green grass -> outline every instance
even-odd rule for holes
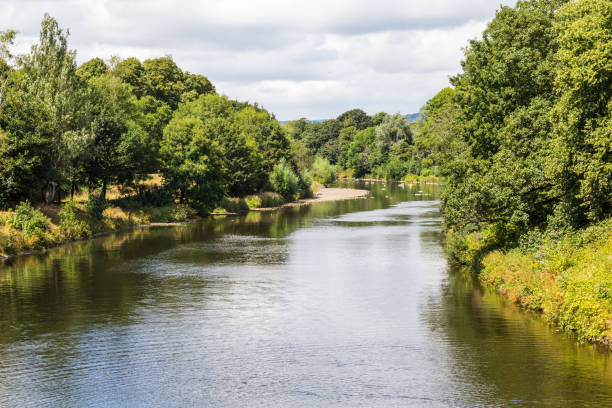
[[[16,211],[10,211],[0,212],[0,255],[10,255],[30,250],[43,249],[76,239],[85,238],[98,233],[114,231],[126,228],[157,222],[179,222],[196,216],[196,211],[187,205],[177,204],[156,207],[152,206],[136,206],[132,203],[123,207],[107,203],[101,212],[101,216],[92,216],[91,212],[86,203],[73,201],[65,202],[61,207],[48,207],[33,208],[25,205],[19,206]]]

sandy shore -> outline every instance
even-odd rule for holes
[[[294,202],[287,203],[278,207],[256,208],[249,210],[252,211],[271,211],[285,207],[290,207],[314,204],[314,203],[323,202],[339,201],[360,198],[364,198],[369,195],[370,191],[366,190],[347,188],[328,188],[322,187],[315,195],[313,198],[301,199]]]

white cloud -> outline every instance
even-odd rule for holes
[[[44,12],[49,12],[61,25],[71,29],[70,45],[77,49],[80,63],[97,55],[107,59],[110,55],[133,56],[143,59],[170,54],[182,68],[208,76],[221,92],[242,100],[257,101],[276,114],[279,119],[332,117],[350,108],[360,107],[367,111],[414,112],[441,88],[448,85],[447,77],[458,72],[462,49],[470,38],[478,36],[499,6],[499,0],[415,0],[411,1],[321,0],[298,1],[262,0],[156,1],[146,0],[3,0],[0,4],[0,27],[17,29],[21,32],[17,48],[24,53],[37,38],[40,21]],[[511,4],[514,0],[503,0],[503,4]]]

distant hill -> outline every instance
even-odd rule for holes
[[[409,114],[405,115],[406,117],[411,123],[416,121],[419,115],[419,113],[411,113],[413,114]],[[325,121],[329,119],[323,119],[309,120],[307,119],[308,122],[313,123],[320,123]],[[283,120],[285,121],[279,121],[280,124],[286,124],[291,121],[287,120]]]
[[[418,119],[419,115],[419,113],[414,113],[410,114],[407,114],[406,117],[411,123],[416,121]]]
[[[329,119],[323,119],[309,120],[307,119],[308,122],[313,123],[320,123],[325,121]],[[282,121],[277,121],[281,124],[286,124],[290,122],[290,120],[286,120]]]

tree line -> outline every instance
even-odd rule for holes
[[[56,20],[46,14],[41,23],[40,39],[27,55],[12,55],[11,47],[17,33],[11,30],[0,32],[0,208],[10,208],[23,201],[52,203],[71,196],[81,188],[87,188],[103,201],[109,185],[117,185],[124,189],[138,190],[149,173],[161,172],[165,191],[178,201],[208,209],[226,195],[245,195],[268,187],[271,170],[282,160],[288,162],[292,171],[298,171],[290,153],[290,143],[274,116],[256,104],[234,101],[217,94],[214,86],[205,76],[181,70],[169,56],[142,61],[135,58],[120,59],[113,56],[108,63],[98,57],[77,66],[76,52],[68,47],[69,32],[60,28]]]
[[[461,72],[451,79],[452,87],[443,90],[425,105],[420,130],[422,144],[447,181],[442,198],[442,210],[448,227],[461,232],[485,231],[495,246],[514,242],[529,231],[565,231],[584,227],[610,217],[612,207],[612,2],[605,0],[530,0],[518,2],[515,7],[501,7],[480,38],[471,41],[465,51]]]
[[[353,109],[343,113],[336,118],[317,123],[310,123],[304,118],[286,124],[287,133],[293,144],[293,149],[297,161],[307,168],[318,157],[343,170],[347,170],[352,177],[360,178],[368,176],[381,179],[400,180],[409,174],[420,175],[436,174],[437,170],[431,161],[428,161],[424,150],[420,148],[419,123],[411,123],[404,115],[380,112],[372,116],[367,115],[362,109]]]

